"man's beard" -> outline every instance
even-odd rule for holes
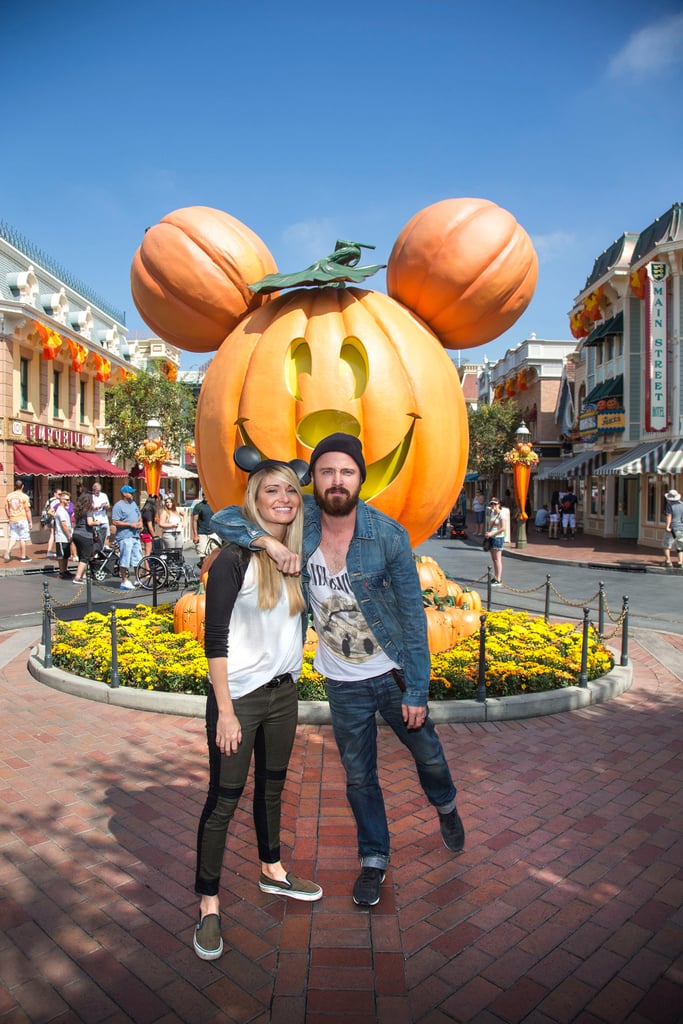
[[[356,508],[359,498],[359,490],[352,494],[348,489],[341,487],[329,488],[321,494],[318,490],[314,488],[314,497],[320,509],[330,516],[337,517],[343,517],[348,515]]]

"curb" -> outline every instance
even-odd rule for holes
[[[536,694],[487,699],[485,703],[469,700],[431,703],[429,710],[435,724],[497,722],[532,718],[583,709],[619,696],[632,686],[633,669],[629,666],[615,666],[611,672],[583,687],[572,687]],[[29,673],[38,681],[54,689],[73,696],[134,710],[191,717],[204,718],[206,698],[198,695],[164,693],[120,686],[114,689],[104,683],[83,678],[57,668],[46,668],[41,660],[43,648],[39,645],[31,650],[27,666]],[[329,704],[325,701],[299,701],[299,724],[331,724]],[[385,725],[379,715],[378,724]]]

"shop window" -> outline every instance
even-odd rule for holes
[[[27,358],[21,356],[19,369],[20,381],[20,406],[21,410],[25,411],[29,409],[29,376],[30,364]]]
[[[659,506],[657,500],[657,476],[648,476],[647,481],[647,500],[646,521],[649,523],[657,523],[659,518],[658,513]]]
[[[590,492],[591,496],[590,505],[591,515],[604,517],[605,511],[605,506],[606,484],[600,477],[594,476],[590,478]]]
[[[608,337],[605,344],[606,350],[606,361],[610,362],[613,358],[614,350],[614,340],[612,337]]]
[[[61,378],[61,373],[57,370],[53,370],[53,418],[57,419],[61,418],[60,390]]]
[[[79,419],[81,424],[86,424],[86,413],[87,391],[87,385],[86,381],[80,380],[80,386]]]

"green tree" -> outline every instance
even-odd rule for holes
[[[119,458],[133,459],[137,448],[147,437],[147,421],[158,420],[161,425],[161,436],[167,447],[174,452],[181,451],[183,444],[194,436],[196,402],[191,388],[183,383],[169,380],[163,375],[136,371],[136,375],[111,387],[105,394],[105,439]]]
[[[504,454],[513,446],[516,432],[522,420],[522,415],[516,402],[496,402],[490,405],[480,405],[476,410],[468,409],[470,445],[468,469],[495,483],[505,467]]]

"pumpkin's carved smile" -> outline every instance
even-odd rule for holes
[[[419,414],[408,413],[411,422],[405,434],[396,446],[385,455],[367,466],[367,474],[360,493],[361,500],[369,500],[390,485],[400,474],[411,446],[416,421],[421,418]],[[360,436],[360,424],[351,414],[336,410],[321,410],[307,415],[300,423],[297,432],[298,439],[312,451],[318,442],[331,433],[339,431]],[[247,418],[241,418],[236,421],[241,443],[255,448],[263,459],[274,457],[269,453],[265,452],[256,444],[246,428]]]

